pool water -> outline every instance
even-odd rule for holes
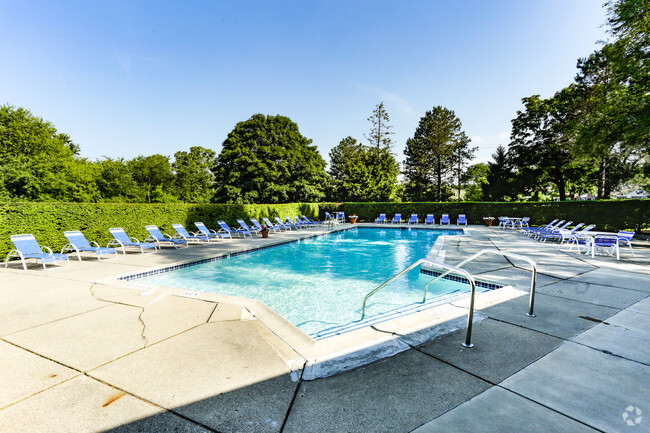
[[[149,283],[260,300],[304,332],[313,336],[326,330],[360,320],[363,299],[366,294],[419,259],[425,257],[439,235],[460,233],[454,231],[390,228],[356,228],[310,238],[220,260],[143,278]],[[369,299],[366,311],[366,317],[373,317],[422,300],[424,285],[434,277],[422,274],[417,267]],[[444,279],[429,286],[428,299],[436,299],[450,293],[469,292],[469,285]]]

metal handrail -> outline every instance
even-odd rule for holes
[[[465,347],[469,348],[473,347],[471,340],[472,327],[475,296],[475,288],[476,286],[474,278],[466,270],[427,259],[419,259],[408,267],[393,277],[370,292],[365,296],[363,301],[362,316],[361,320],[365,319],[365,314],[367,299],[403,275],[419,265],[426,262],[438,267],[440,267],[450,270],[445,275],[453,271],[454,272],[464,275],[469,280],[471,287],[470,301],[467,326],[466,337],[465,342],[461,344]],[[426,299],[426,294],[425,297],[422,303],[424,303]],[[428,283],[425,289],[428,287]]]
[[[485,249],[478,252],[456,265],[459,268],[469,262],[484,254],[489,253],[525,260],[531,265],[532,269],[531,288],[529,302],[529,310],[526,315],[530,317],[537,317],[534,313],[533,314],[537,271],[535,263],[528,257],[513,253],[490,249]],[[425,286],[423,303],[426,298],[429,285],[437,281],[450,273],[448,270],[429,282]],[[440,265],[438,263],[434,262],[436,265]]]

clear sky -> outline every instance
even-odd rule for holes
[[[256,113],[286,115],[298,124],[302,134],[313,141],[327,162],[330,149],[348,135],[363,141],[371,126],[367,119],[377,104],[383,100],[393,126],[394,152],[401,162],[406,139],[412,137],[420,117],[436,104],[454,110],[478,150],[477,161],[488,161],[498,144],[507,144],[512,120],[521,107],[521,98],[535,94],[547,97],[571,83],[576,73],[576,60],[598,49],[597,40],[606,38],[603,0],[400,0],[190,1],[90,0],[66,1],[0,0],[0,103],[24,108],[52,123],[81,147],[81,156],[99,160],[102,156],[130,158],[158,153],[171,156],[177,151],[200,145],[218,151],[234,125]]]

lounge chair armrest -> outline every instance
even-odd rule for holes
[[[100,244],[99,246],[98,242],[94,241],[91,241],[90,244],[96,246],[94,247],[100,248]]]
[[[67,251],[76,252],[78,251],[78,249],[75,244],[69,243],[68,242],[61,250],[61,254],[63,254]]]
[[[140,241],[137,239],[139,238],[131,237],[130,236],[131,242],[139,243]]]
[[[54,254],[51,248],[47,246],[42,246],[43,249],[47,251],[49,255],[53,255]]]
[[[107,248],[113,246],[111,245],[116,245],[122,247],[123,247],[123,243],[120,240],[116,239],[111,239],[107,244]]]

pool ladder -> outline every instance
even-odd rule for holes
[[[521,259],[527,262],[531,265],[532,271],[531,288],[529,302],[529,310],[526,316],[533,317],[537,316],[533,314],[537,271],[535,263],[530,258],[518,254],[489,249],[485,249],[476,253],[460,263],[456,266],[453,266],[427,259],[420,259],[370,292],[364,297],[362,309],[362,314],[361,321],[365,318],[367,300],[372,296],[405,274],[423,263],[427,263],[440,268],[448,270],[427,283],[424,288],[424,295],[421,303],[425,304],[429,285],[452,273],[461,274],[467,278],[471,286],[470,301],[467,324],[467,328],[465,342],[461,344],[465,347],[470,348],[474,346],[471,342],[471,338],[475,297],[475,290],[476,284],[474,279],[469,272],[460,267],[485,254],[495,254],[516,259]]]

